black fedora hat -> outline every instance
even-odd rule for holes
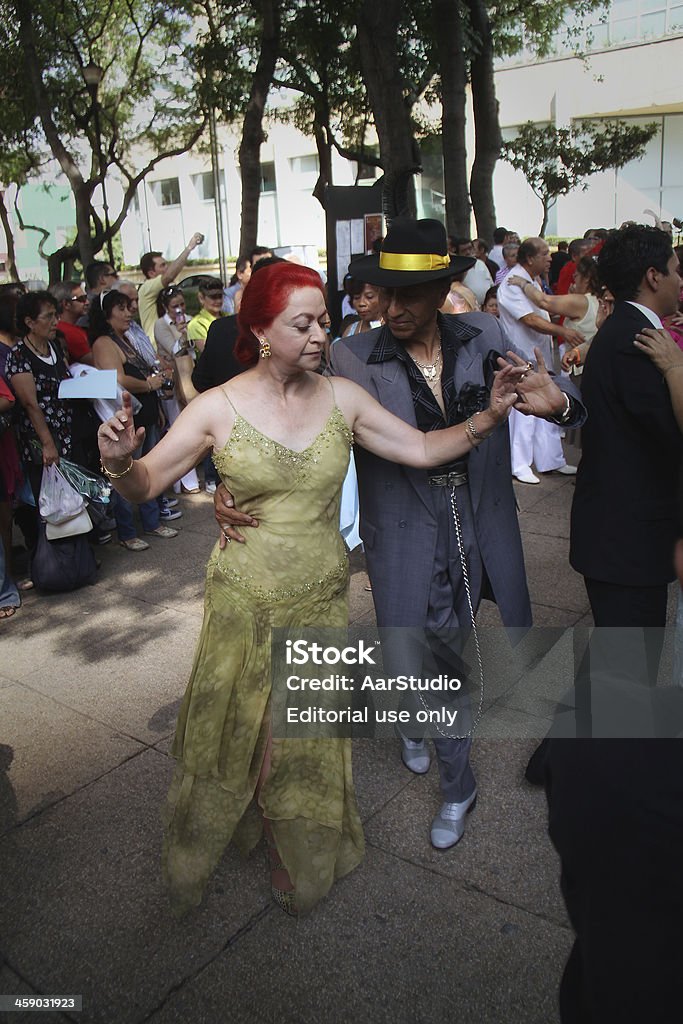
[[[473,257],[449,256],[447,235],[444,226],[435,219],[416,220],[411,218],[397,217],[393,221],[384,239],[379,253],[354,260],[348,269],[354,278],[365,283],[386,287],[404,287],[450,277],[468,270],[477,262]]]

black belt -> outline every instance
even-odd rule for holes
[[[465,472],[449,472],[449,473],[431,476],[429,478],[429,485],[433,487],[438,487],[442,486],[449,487],[458,487],[468,482],[468,474]]]

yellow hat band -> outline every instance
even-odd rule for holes
[[[450,268],[450,257],[437,254],[401,254],[381,251],[379,259],[380,268],[392,271],[432,271]]]

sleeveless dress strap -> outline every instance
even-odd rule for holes
[[[220,387],[221,392],[237,417],[240,415],[238,411],[229,397],[222,386]]]

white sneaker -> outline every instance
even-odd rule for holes
[[[514,478],[521,482],[529,484],[540,484],[540,479],[532,471],[529,467],[523,467],[523,468],[513,473]]]
[[[467,815],[474,807],[477,796],[476,788],[467,800],[457,803],[443,803],[439,812],[433,820],[431,827],[431,844],[438,849],[447,849],[459,842],[465,832],[465,820]]]
[[[569,464],[565,464],[554,471],[560,474],[570,476],[576,475],[577,471],[577,467]]]
[[[215,494],[217,487],[216,481],[207,481],[205,484],[205,492],[212,495]]]

